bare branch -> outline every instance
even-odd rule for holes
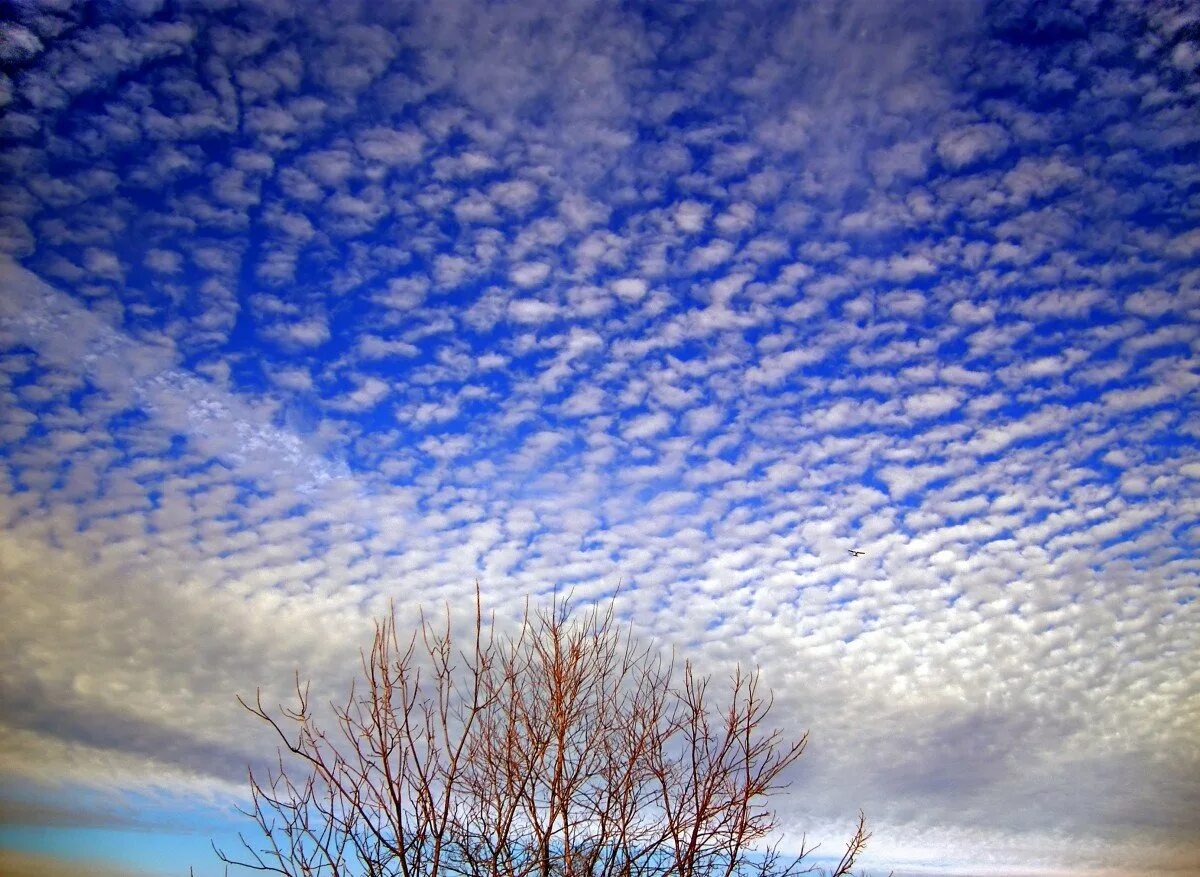
[[[221,861],[257,871],[286,875],[430,877],[789,877],[814,870],[800,867],[810,851],[802,838],[798,856],[787,860],[773,847],[757,847],[778,826],[768,801],[785,787],[784,775],[803,753],[808,737],[789,738],[767,725],[773,702],[758,673],[735,668],[725,694],[686,662],[678,669],[617,622],[613,603],[579,612],[558,596],[542,611],[528,607],[516,631],[501,634],[492,615],[485,615],[477,584],[473,626],[465,644],[456,642],[450,609],[436,621],[421,611],[410,636],[402,640],[395,606],[377,623],[371,648],[362,653],[362,676],[341,706],[331,706],[337,733],[329,736],[314,719],[308,686],[295,679],[295,704],[268,710],[259,691],[241,706],[271,729],[279,744],[278,764],[263,778],[250,774],[251,804],[246,813],[257,825],[263,840],[245,847],[239,860],[220,852]],[[869,838],[863,815],[832,877],[847,876]]]

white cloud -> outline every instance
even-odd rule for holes
[[[704,227],[709,216],[711,208],[707,205],[694,200],[686,200],[677,204],[673,212],[673,219],[676,226],[685,233],[693,233],[701,231]]]
[[[910,180],[923,178],[926,174],[929,162],[929,146],[927,142],[917,141],[898,143],[872,154],[868,159],[873,174],[878,182],[885,187],[897,180]]]
[[[124,277],[124,271],[121,262],[113,252],[91,247],[84,252],[84,269],[91,274],[99,278],[120,282]]]
[[[907,415],[917,418],[928,418],[937,417],[952,411],[961,406],[962,402],[962,393],[953,390],[937,389],[914,394],[906,397],[903,401],[904,410]]]
[[[918,253],[904,256],[892,257],[887,266],[887,277],[903,282],[908,282],[917,277],[933,274],[937,271],[937,266],[927,257]]]
[[[724,419],[724,412],[717,406],[710,405],[690,410],[686,412],[683,419],[688,431],[694,434],[704,434],[711,431],[722,423]]]
[[[285,389],[296,391],[310,391],[313,387],[312,376],[308,369],[299,367],[286,367],[271,370],[269,374],[272,382]]]
[[[374,334],[364,334],[358,338],[357,349],[362,357],[369,360],[376,360],[394,357],[413,357],[419,353],[419,348],[414,344],[398,339],[387,339]]]
[[[688,268],[693,271],[704,272],[712,269],[728,261],[734,253],[734,247],[729,241],[717,239],[693,250],[688,262]]]
[[[543,262],[528,262],[515,266],[510,272],[510,277],[515,284],[523,288],[530,288],[542,285],[550,275],[551,266]]]
[[[960,325],[979,325],[992,322],[995,317],[994,310],[986,304],[976,304],[970,301],[962,300],[955,303],[951,308],[950,317],[954,322]]]
[[[454,207],[454,212],[458,221],[466,223],[487,223],[495,221],[497,217],[494,205],[479,192],[472,192],[457,202]]]
[[[651,438],[660,434],[669,428],[671,421],[670,416],[664,412],[651,412],[632,418],[622,430],[622,437],[629,441],[634,441]]]
[[[405,166],[413,164],[421,158],[426,139],[418,130],[400,130],[378,127],[363,132],[357,140],[356,145],[359,152],[364,158],[391,166]]]
[[[1177,303],[1177,299],[1168,292],[1161,290],[1152,289],[1139,291],[1129,296],[1124,303],[1126,309],[1131,312],[1140,316],[1157,317],[1173,309]]]
[[[613,282],[611,287],[614,293],[620,298],[627,301],[637,301],[645,297],[649,287],[643,278],[621,278]]]
[[[14,21],[7,21],[0,24],[0,59],[6,63],[11,64],[27,62],[42,52],[45,46],[34,32]]]
[[[936,149],[938,156],[947,167],[954,170],[963,169],[980,161],[995,158],[1007,149],[1010,142],[1007,132],[1000,126],[994,123],[978,123],[957,128],[941,135],[937,140]]]
[[[150,269],[161,274],[176,274],[182,269],[182,256],[178,252],[159,249],[151,249],[146,254],[144,262]]]
[[[558,316],[559,310],[556,306],[550,303],[535,299],[522,299],[513,301],[509,304],[508,311],[511,318],[518,323],[535,324],[547,322],[554,319]]]
[[[489,200],[500,204],[511,210],[522,211],[526,209],[536,201],[538,196],[538,190],[536,186],[527,180],[510,180],[495,184],[488,189]]]
[[[391,388],[388,383],[373,376],[367,375],[356,379],[354,389],[346,393],[334,396],[330,401],[331,406],[336,410],[351,411],[365,411],[376,407],[389,395]]]
[[[757,211],[755,205],[749,202],[738,202],[731,205],[714,219],[714,224],[719,231],[726,234],[737,234],[753,226]]]
[[[285,346],[299,348],[312,348],[321,346],[331,338],[327,320],[320,316],[311,316],[304,319],[292,322],[275,322],[263,328],[263,335]]]

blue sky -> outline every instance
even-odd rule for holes
[[[8,2],[0,17],[0,414],[0,863],[94,860],[124,873],[217,873],[205,840],[229,835],[246,768],[270,743],[233,702],[236,691],[284,697],[296,667],[332,696],[346,683],[373,618],[386,607],[468,600],[476,582],[502,615],[558,587],[584,600],[612,595],[642,633],[723,674],[736,661],[761,666],[784,726],[811,729],[812,744],[781,807],[786,840],[843,838],[860,806],[876,831],[867,865],[908,874],[1146,874],[1200,870],[1200,678],[1197,660],[1200,577],[1200,10],[1188,2],[546,3],[45,2]]]

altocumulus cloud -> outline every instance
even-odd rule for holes
[[[1187,3],[836,3],[731,5],[166,3],[13,4],[0,28],[0,462],[0,772],[19,793],[70,801],[79,789],[223,806],[240,795],[243,765],[264,755],[231,698],[256,686],[281,699],[298,665],[328,692],[343,683],[372,618],[389,602],[462,601],[478,580],[502,614],[557,586],[585,600],[611,594],[647,636],[679,647],[718,674],[737,661],[761,665],[787,726],[811,728],[813,744],[783,808],[787,842],[838,835],[860,805],[876,828],[869,865],[905,873],[1149,873],[1200,867],[1200,682],[1196,661],[1200,568],[1200,241],[1193,225],[1200,166],[1200,15]]]

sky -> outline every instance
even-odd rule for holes
[[[469,607],[477,580],[486,605],[506,617],[557,592],[615,604],[641,635],[722,678],[736,664],[760,666],[782,728],[810,730],[810,744],[778,806],[786,845],[821,839],[830,853],[863,808],[874,833],[864,864],[877,873],[995,876],[1200,874],[1200,7],[1188,2],[584,2],[9,1],[0,6],[0,817],[0,863],[8,873],[219,874],[209,843],[254,827],[232,810],[246,799],[246,767],[273,747],[234,694],[285,698],[297,669],[323,697],[339,698],[389,600],[410,621],[420,605]]]

